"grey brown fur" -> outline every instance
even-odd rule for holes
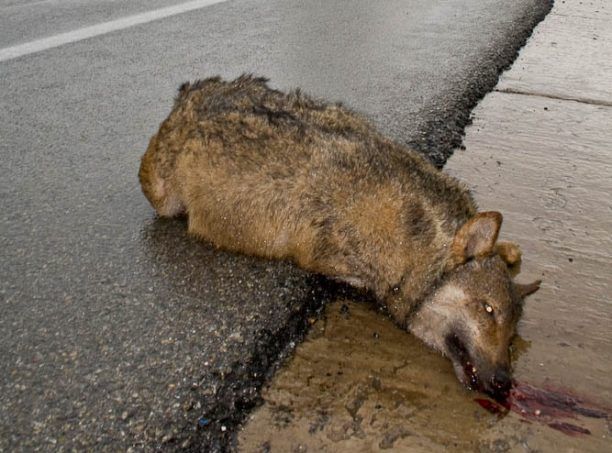
[[[296,90],[286,94],[269,88],[265,79],[244,75],[233,81],[212,78],[181,86],[171,113],[153,137],[143,158],[139,174],[143,191],[160,216],[188,215],[189,232],[225,249],[269,258],[294,260],[301,267],[372,290],[399,324],[452,358],[459,378],[468,385],[492,391],[488,382],[508,371],[507,348],[518,318],[523,296],[534,289],[513,284],[506,266],[521,260],[517,245],[495,243],[502,219],[499,213],[479,213],[468,190],[456,180],[436,169],[420,155],[383,137],[362,117],[339,104],[329,104],[313,99]],[[469,292],[479,284],[501,313],[507,313],[501,335],[493,339],[474,334],[476,327],[460,325],[471,318],[481,316]],[[441,298],[445,292],[473,303],[449,308]],[[464,371],[466,367],[480,361],[483,372]],[[431,323],[440,325],[437,338],[425,332],[437,327]],[[441,310],[449,311],[443,320],[435,318]],[[487,340],[494,345],[480,345]],[[494,337],[500,329],[491,330]],[[476,274],[481,281],[472,281]]]

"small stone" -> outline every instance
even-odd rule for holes
[[[210,420],[204,417],[202,417],[198,420],[198,424],[200,427],[204,427],[210,424]]]
[[[234,333],[233,333],[228,337],[232,340],[236,342],[241,343],[244,341],[243,337],[240,332],[236,332]]]
[[[162,443],[167,443],[171,441],[174,437],[172,434],[167,434],[161,439]]]

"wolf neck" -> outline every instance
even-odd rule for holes
[[[408,329],[411,321],[420,310],[425,302],[436,289],[442,277],[447,270],[450,259],[450,246],[445,245],[453,238],[449,237],[447,241],[442,242],[438,247],[429,247],[426,256],[421,256],[419,260],[412,261],[402,277],[399,284],[388,287],[384,295],[378,296],[396,322],[403,328]]]
[[[397,323],[404,328],[410,330],[410,323],[417,313],[422,310],[424,303],[432,297],[445,273],[452,269],[455,265],[452,250],[452,245],[457,229],[476,213],[476,207],[468,193],[464,192],[465,196],[457,198],[461,201],[458,205],[449,206],[444,203],[430,205],[426,212],[426,217],[430,219],[430,231],[426,234],[416,235],[407,230],[404,242],[409,245],[409,249],[402,250],[403,256],[403,272],[401,278],[398,282],[388,282],[386,288],[378,288],[377,294]]]

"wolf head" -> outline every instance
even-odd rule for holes
[[[411,332],[451,359],[458,379],[469,388],[485,392],[500,400],[506,397],[511,387],[510,362],[510,343],[516,332],[516,326],[521,315],[524,298],[539,289],[540,280],[526,286],[513,282],[509,267],[517,264],[520,259],[520,251],[517,245],[509,243],[496,243],[503,216],[496,212],[484,212],[476,215],[458,230],[453,241],[450,270],[444,275],[441,282],[413,316],[408,326]]]

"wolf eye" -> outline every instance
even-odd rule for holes
[[[485,310],[488,314],[493,315],[494,311],[493,307],[489,304],[487,303],[483,303],[483,306]]]

